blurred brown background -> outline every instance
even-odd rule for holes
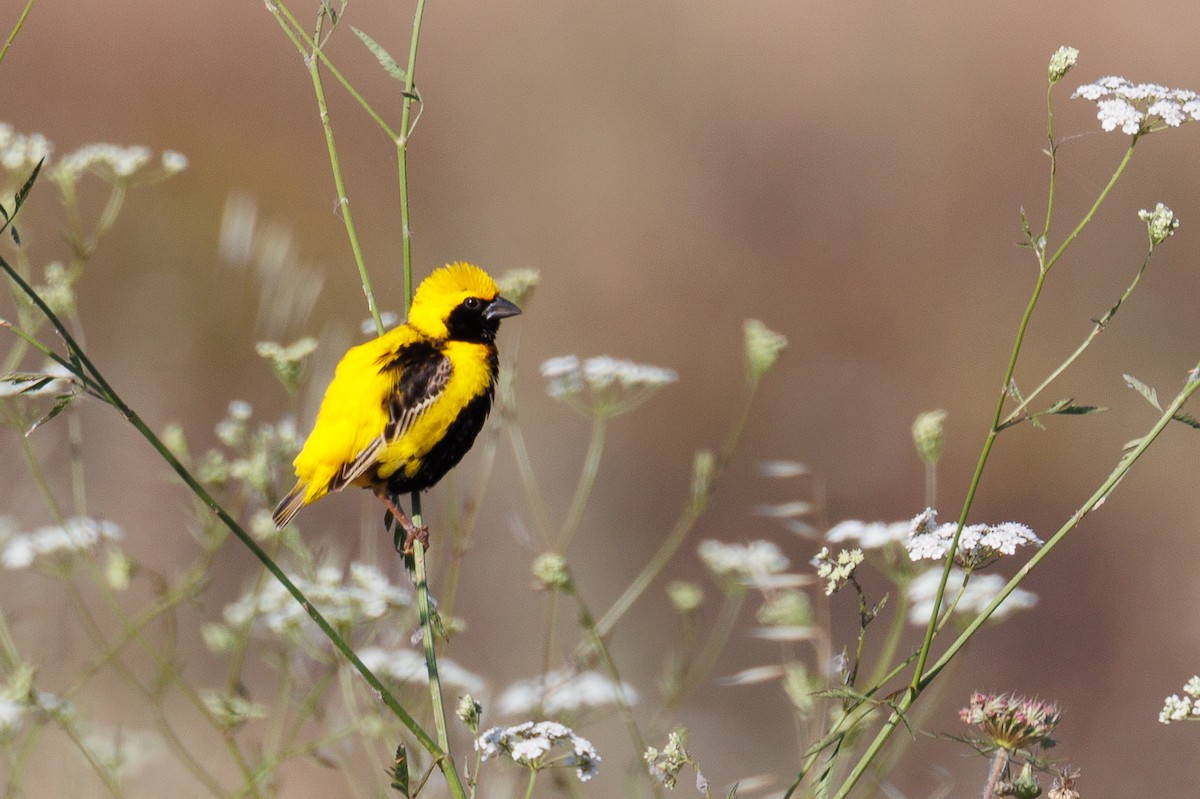
[[[409,149],[416,262],[421,275],[446,260],[472,259],[494,272],[535,267],[543,279],[525,315],[505,325],[501,346],[519,340],[518,383],[529,446],[556,515],[564,512],[586,442],[587,423],[545,396],[537,365],[550,356],[607,354],[677,368],[681,381],[615,426],[594,501],[571,559],[595,608],[609,605],[670,527],[687,491],[692,451],[717,445],[739,397],[742,319],[759,317],[792,343],[764,387],[742,446],[708,513],[668,576],[699,575],[693,545],[703,538],[779,540],[800,569],[815,549],[749,512],[754,504],[791,498],[756,475],[762,458],[802,460],[826,481],[829,518],[905,519],[921,508],[923,483],[908,431],[915,413],[939,407],[950,412],[940,491],[943,517],[955,515],[981,443],[1015,328],[1035,275],[1032,258],[1017,247],[1021,206],[1036,220],[1045,205],[1044,69],[1059,44],[1081,48],[1080,62],[1056,96],[1061,149],[1057,240],[1088,206],[1119,160],[1128,138],[1099,132],[1092,103],[1067,98],[1075,86],[1107,74],[1200,89],[1199,5],[1155,1],[1034,3],[429,3],[416,78],[426,104]],[[290,227],[300,256],[325,282],[311,318],[276,337],[321,336],[323,369],[367,316],[335,200],[310,82],[298,55],[260,2],[115,4],[98,0],[40,0],[0,70],[0,115],[22,132],[44,132],[62,153],[101,140],[183,151],[191,168],[162,185],[137,190],[89,269],[80,299],[93,358],[154,428],[179,419],[200,450],[232,397],[252,400],[257,415],[273,419],[289,406],[254,353],[256,285],[222,265],[216,247],[222,208],[232,190],[254,197],[263,220]],[[963,733],[955,713],[972,689],[1013,690],[1062,701],[1059,755],[1082,769],[1084,796],[1195,795],[1197,729],[1156,722],[1162,700],[1200,668],[1194,560],[1196,433],[1179,426],[1029,582],[1040,606],[988,631],[966,654],[927,730]],[[1133,301],[1053,395],[1112,407],[1111,414],[1016,429],[1001,437],[976,506],[975,521],[1022,520],[1047,537],[1099,483],[1125,443],[1151,423],[1151,409],[1122,383],[1128,371],[1171,395],[1200,355],[1197,315],[1200,127],[1190,125],[1144,139],[1124,181],[1049,284],[1018,378],[1030,386],[1070,351],[1126,285],[1145,248],[1137,210],[1164,200],[1182,219],[1181,233],[1160,251]],[[452,654],[499,685],[538,670],[542,599],[528,593],[530,550],[509,532],[528,509],[511,478],[493,484],[481,537],[467,562],[459,613],[471,624]],[[180,489],[144,443],[105,408],[86,413],[91,511],[127,527],[130,550],[165,572],[191,552]],[[710,689],[678,714],[713,785],[765,771],[787,784],[798,757],[777,685]],[[399,236],[392,147],[331,81],[327,82],[353,206],[384,308],[400,308]],[[977,794],[985,765],[962,748],[921,736],[894,777],[905,796]],[[651,695],[669,613],[657,585],[614,640],[631,678]],[[396,120],[397,89],[347,28],[340,29],[328,52],[378,106]],[[407,51],[411,5],[357,2],[347,18],[399,56]],[[44,581],[4,575],[6,608],[58,622],[70,613]],[[0,487],[0,508],[30,528],[46,520],[22,468]],[[346,513],[377,514],[365,495],[339,497],[313,512],[306,529],[319,530]],[[719,674],[769,659],[774,648],[740,639]],[[605,754],[614,778],[588,786],[597,795],[619,795],[626,752],[618,738]],[[73,644],[26,620],[20,634],[67,659]],[[232,551],[216,583],[237,591],[254,564]],[[32,243],[39,261],[61,256],[52,229],[41,228]],[[15,437],[4,436],[0,460],[20,464]],[[54,433],[38,444],[51,461],[60,454]],[[21,4],[8,0],[0,20],[7,31]],[[316,3],[294,3],[296,14],[311,21]]]

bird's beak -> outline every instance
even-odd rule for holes
[[[484,313],[484,318],[489,320],[505,318],[521,314],[520,308],[511,302],[498,295],[494,300],[489,303]]]

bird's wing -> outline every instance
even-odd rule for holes
[[[450,359],[433,348],[417,345],[404,348],[383,367],[396,375],[395,386],[386,399],[388,420],[381,435],[377,437],[351,461],[343,465],[331,483],[330,491],[339,490],[363,475],[377,462],[384,449],[404,435],[429,407],[438,400],[450,379],[453,369]]]
[[[450,379],[453,369],[452,361],[441,352],[434,357],[415,359],[402,368],[398,384],[389,401],[389,420],[382,437],[386,443],[394,442],[406,433],[423,413],[441,396]]]

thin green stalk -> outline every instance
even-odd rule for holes
[[[320,73],[319,44],[324,13],[319,14],[313,38],[313,48],[307,61],[325,137],[339,207],[370,314],[380,335],[385,331],[370,280],[361,246],[351,212],[338,152],[335,142],[329,110]]]
[[[582,471],[561,533],[557,549],[560,553],[565,553],[580,527],[585,509],[592,492],[602,458],[609,418],[607,415],[598,414],[593,417],[592,432]]]
[[[1050,162],[1046,211],[1041,240],[1044,242],[1050,231],[1056,193],[1057,163],[1057,144],[1054,134],[1053,102],[1052,102],[1054,83],[1052,82],[1047,87],[1046,98],[1047,132],[1048,148],[1046,152]]]
[[[413,547],[414,568],[422,635],[422,641],[426,662],[435,726],[442,752],[449,752],[448,726],[446,720],[436,656],[436,641],[432,621],[432,613],[427,581],[425,547],[420,541],[415,541]],[[451,759],[446,756],[441,767],[449,783],[452,774],[454,783],[459,782],[459,777]],[[420,515],[414,510],[413,518],[414,524],[420,524]],[[458,792],[462,792],[462,785],[458,784]]]
[[[525,799],[532,799],[534,786],[538,771],[534,769],[530,769],[530,773],[525,794]]]
[[[990,603],[969,623],[941,657],[930,667],[918,684],[910,686],[899,699],[896,708],[862,756],[836,795],[836,799],[843,799],[862,776],[915,699],[951,661],[1002,603],[1040,562],[1046,558],[1068,534],[1077,527],[1080,521],[1111,493],[1167,426],[1182,410],[1185,403],[1200,387],[1200,379],[1188,382],[1137,445],[1123,455],[1110,474],[1082,506],[1018,571]],[[1193,373],[1200,372],[1198,363]]]
[[[401,223],[405,306],[410,305],[413,295],[411,232],[406,155],[408,142],[412,129],[412,105],[414,97],[415,71],[419,40],[423,19],[425,0],[417,0],[410,43],[409,56],[405,78],[405,87],[402,104],[400,135],[394,138],[396,142]]]
[[[334,646],[380,695],[385,704],[412,733],[421,745],[436,758],[447,757],[437,744],[398,702],[389,690],[362,662],[353,650],[258,543],[211,495],[149,427],[123,400],[107,382],[59,319],[41,298],[1,255],[0,266],[18,286],[38,307],[62,338],[72,359],[65,363],[77,377],[94,386],[102,398],[109,404],[146,439],[192,492],[251,552],[300,604]]]
[[[28,0],[18,19],[0,51],[0,62],[2,62],[5,56],[22,27],[32,8],[34,0]]]
[[[310,53],[314,53],[334,77],[386,135],[394,141],[398,135],[354,87],[352,83],[339,71],[320,47],[309,36],[282,0],[270,0],[267,4],[267,8],[275,17],[286,35],[297,49],[301,56],[307,59]]]
[[[924,639],[918,657],[911,684],[914,689],[921,682],[932,643],[945,589],[963,528],[970,511],[994,442],[1001,429],[1000,423],[1028,326],[1050,270],[1056,263],[1066,249],[1091,221],[1130,161],[1138,139],[1135,135],[1118,166],[1089,210],[1049,259],[1044,261],[1044,249],[1035,250],[1040,266],[1034,289],[1021,319],[999,393],[991,425],[981,452],[958,519],[956,531],[949,548]]]
[[[603,615],[597,625],[598,634],[603,637],[608,635],[616,624],[662,571],[684,541],[706,508],[708,499],[714,487],[732,456],[749,416],[758,382],[751,382],[744,398],[742,405],[728,431],[713,465],[712,475],[701,495],[689,497],[688,502],[674,527],[647,564],[630,585]]]
[[[613,686],[618,709],[625,724],[634,749],[634,757],[639,760],[648,747],[635,717],[631,704],[626,696],[619,671],[604,638],[599,632],[595,620],[585,602],[576,589],[573,580],[568,590],[577,602],[580,625],[595,652],[599,657]],[[661,784],[650,778],[649,772],[644,769],[639,769],[639,773],[650,783],[656,797],[663,797]]]
[[[1019,403],[1005,418],[1000,424],[1002,428],[1015,423],[1038,395],[1042,392],[1072,364],[1076,361],[1105,328],[1108,323],[1136,288],[1148,265],[1153,253],[1152,248],[1147,254],[1131,282],[1117,301],[1102,317],[1094,322],[1092,329],[1073,353],[1045,378],[1035,389],[1024,396]]]

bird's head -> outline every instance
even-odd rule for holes
[[[494,280],[480,268],[465,262],[456,262],[434,270],[417,288],[409,313],[408,324],[430,337],[472,341],[490,341],[494,339],[501,319],[522,313],[517,306],[500,296]]]

